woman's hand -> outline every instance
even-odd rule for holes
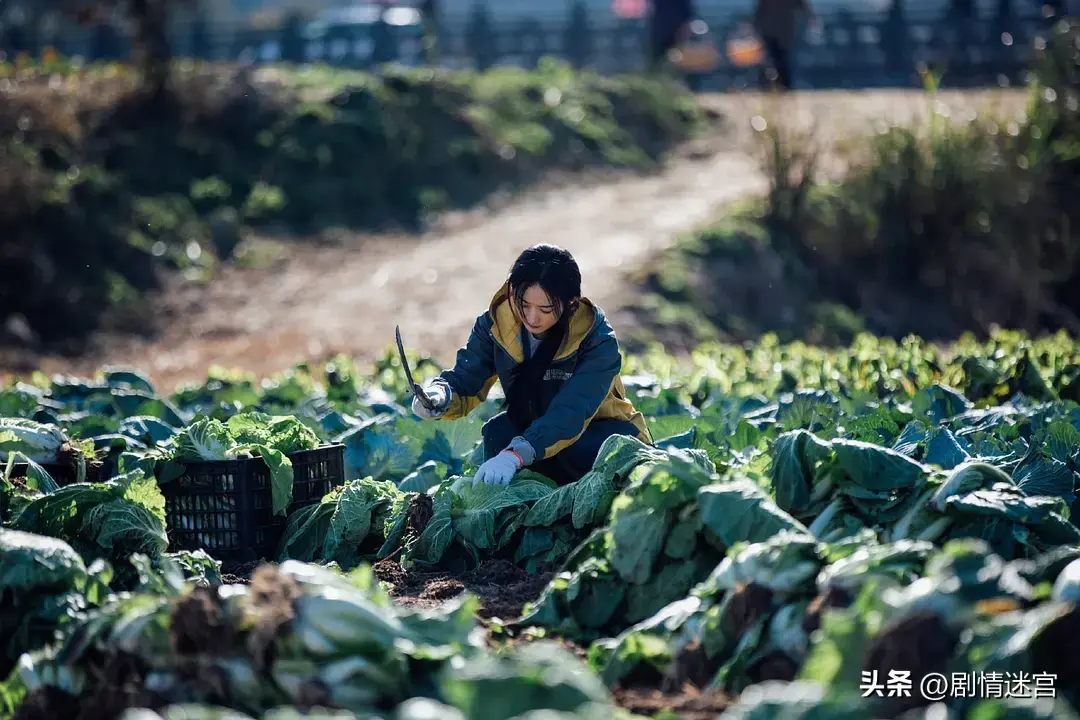
[[[436,419],[442,417],[446,412],[449,405],[449,397],[446,387],[441,383],[434,383],[422,389],[428,398],[434,405],[433,409],[429,409],[425,408],[418,398],[414,396],[411,407],[414,413],[418,416],[425,419]]]
[[[517,454],[509,450],[505,450],[483,463],[478,470],[474,481],[496,485],[508,485],[517,471],[521,468],[521,461]]]

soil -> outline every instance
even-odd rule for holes
[[[143,336],[101,333],[92,352],[80,357],[40,356],[30,351],[0,352],[0,374],[33,370],[85,375],[108,363],[143,368],[163,391],[186,381],[203,382],[210,365],[240,367],[260,375],[278,372],[295,362],[325,360],[340,351],[368,363],[393,347],[393,326],[400,324],[408,347],[448,365],[522,249],[537,242],[552,242],[571,250],[581,267],[584,294],[608,313],[622,340],[646,325],[639,321],[640,284],[645,274],[678,236],[718,217],[729,203],[765,192],[769,185],[757,162],[759,145],[750,124],[754,117],[777,118],[803,131],[814,127],[826,147],[891,122],[905,122],[923,117],[936,105],[957,117],[969,118],[975,109],[996,105],[1006,115],[1021,111],[1027,99],[1023,91],[943,92],[935,96],[914,89],[864,92],[822,91],[772,98],[754,93],[702,96],[702,103],[727,121],[673,154],[665,168],[657,173],[576,178],[506,199],[495,198],[488,207],[441,216],[420,236],[376,235],[348,232],[324,239],[253,237],[243,241],[250,260],[224,267],[206,284],[174,276],[159,296],[148,299],[159,328]],[[831,153],[825,171],[831,174],[843,166],[843,152]]]
[[[235,647],[235,638],[216,589],[197,587],[175,604],[170,618],[169,629],[173,649],[180,654],[203,654],[225,655]]]
[[[373,569],[378,579],[389,586],[389,594],[397,602],[405,606],[427,608],[436,607],[466,591],[478,597],[481,603],[479,615],[482,619],[498,618],[507,621],[520,617],[523,604],[537,599],[554,574],[553,568],[542,568],[535,574],[530,574],[507,560],[490,560],[471,571],[458,575],[436,572],[407,572],[395,558],[391,557],[374,564]],[[254,592],[261,586],[273,590],[279,595],[290,592],[275,589],[280,576],[273,564],[247,563],[222,566],[222,579],[225,584],[251,584]],[[409,529],[419,534],[430,518],[430,507],[426,519],[423,503],[415,503],[409,507],[411,525],[415,519],[417,526]],[[286,599],[283,595],[276,601],[280,604]]]
[[[426,528],[434,514],[433,500],[429,495],[423,494],[417,494],[409,503],[407,510],[407,531],[416,537],[420,536]]]
[[[491,560],[464,574],[453,576],[441,573],[406,573],[395,560],[388,559],[374,565],[375,575],[390,586],[389,594],[397,602],[408,607],[436,607],[466,591],[478,597],[481,605],[478,615],[483,620],[498,618],[503,621],[509,621],[521,616],[523,605],[537,599],[554,574],[550,568],[530,574],[506,560]]]
[[[663,711],[676,713],[684,720],[713,720],[731,704],[731,698],[719,692],[704,692],[688,684],[678,692],[666,693],[656,689],[628,688],[615,690],[613,694],[617,705],[635,714],[651,717]]]
[[[246,641],[253,658],[256,670],[270,666],[273,660],[272,653],[275,641],[289,634],[294,616],[294,602],[301,594],[301,589],[292,578],[282,575],[274,565],[264,565],[255,571],[251,579],[249,595],[251,606],[259,618],[247,635]]]

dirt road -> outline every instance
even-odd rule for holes
[[[759,115],[815,127],[830,142],[885,122],[907,122],[925,115],[936,101],[955,119],[989,102],[1014,115],[1023,104],[1022,93],[944,94],[935,100],[920,92],[894,91],[865,93],[820,92],[775,101],[752,95],[713,96],[704,100],[728,118],[727,128],[715,130],[692,147],[682,149],[663,171],[650,176],[626,176],[597,184],[535,190],[499,209],[450,215],[422,237],[348,236],[323,245],[289,245],[287,257],[267,268],[226,268],[207,286],[173,281],[154,303],[165,330],[156,339],[101,338],[102,351],[76,361],[43,357],[39,366],[46,372],[87,373],[106,363],[144,368],[164,390],[186,381],[200,381],[211,364],[241,367],[263,375],[276,372],[299,360],[323,358],[340,351],[368,361],[392,345],[394,324],[400,324],[407,344],[448,364],[522,249],[537,242],[551,242],[570,249],[582,268],[584,293],[612,316],[617,332],[632,320],[625,310],[638,292],[629,278],[652,262],[678,235],[714,218],[726,203],[765,191],[767,182],[753,156],[752,118]]]

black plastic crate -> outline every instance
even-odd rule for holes
[[[170,550],[204,550],[216,559],[233,563],[244,563],[273,558],[285,527],[287,515],[298,509],[318,502],[327,493],[344,482],[344,445],[338,444],[289,454],[294,474],[293,500],[285,516],[273,514],[269,469],[261,457],[226,461],[190,462],[184,464],[185,474],[160,486],[166,501],[166,519]]]

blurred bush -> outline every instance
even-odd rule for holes
[[[773,125],[762,132],[770,190],[764,202],[677,249],[675,255],[695,254],[701,260],[696,292],[673,295],[660,281],[668,270],[656,272],[652,287],[669,300],[696,304],[721,334],[741,338],[776,330],[782,338],[843,343],[861,329],[898,338],[912,332],[928,338],[951,338],[969,330],[986,336],[994,325],[1031,331],[1065,329],[1080,336],[1080,22],[1060,22],[1037,60],[1026,116],[1017,122],[987,117],[951,118],[935,112],[922,127],[888,127],[860,146],[838,183],[818,183],[820,159],[811,139]],[[928,91],[934,92],[934,78],[927,77]]]
[[[599,76],[547,61],[538,71],[498,70],[482,73],[439,73],[429,70],[389,70],[378,75],[316,67],[261,69],[257,83],[245,72],[192,62],[176,67],[167,99],[149,104],[137,92],[139,76],[126,65],[79,68],[53,56],[42,64],[20,58],[0,70],[0,309],[23,316],[42,344],[76,350],[107,309],[130,330],[153,329],[141,293],[157,284],[162,269],[179,269],[198,279],[235,249],[245,226],[289,235],[314,234],[325,228],[419,229],[430,212],[478,203],[494,191],[526,185],[553,169],[581,169],[593,166],[644,168],[657,165],[668,148],[691,135],[698,114],[692,96],[659,79]]]

